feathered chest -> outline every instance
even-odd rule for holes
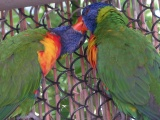
[[[44,39],[40,41],[42,45],[43,44],[45,48],[45,50],[44,51],[40,51],[36,52],[38,53],[38,58],[42,71],[43,75],[46,76],[55,63],[57,58],[59,57],[61,50],[61,44],[59,40],[59,36],[53,35],[49,33],[48,32]]]
[[[92,35],[89,40],[88,45],[87,54],[87,58],[90,63],[92,67],[92,68],[96,68],[97,60],[97,50],[98,52],[97,46],[95,42],[96,38],[94,35]]]

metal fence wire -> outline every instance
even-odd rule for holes
[[[42,80],[42,84],[39,90],[37,99],[34,107],[30,114],[30,119],[57,120],[128,120],[132,118],[123,114],[115,107],[111,97],[107,95],[107,89],[103,85],[103,84],[97,76],[96,71],[92,69],[87,60],[86,55],[87,43],[87,39],[83,46],[78,49],[74,54],[68,56],[64,59],[59,59],[48,76]],[[96,2],[99,0],[67,0],[62,2],[56,3],[52,3],[39,6],[32,6],[23,8],[19,8],[8,10],[0,10],[0,25],[1,23],[0,34],[1,38],[4,40],[8,37],[12,36],[19,33],[24,30],[28,29],[32,29],[36,28],[43,27],[47,29],[53,27],[61,26],[62,25],[73,24],[78,16],[80,15],[82,8],[94,2]],[[142,33],[146,35],[149,40],[151,40],[159,52],[159,46],[160,38],[159,34],[160,24],[160,0],[106,0],[107,3],[111,3],[121,11],[125,15],[128,22],[127,26],[141,31]]]

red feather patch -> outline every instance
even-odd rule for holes
[[[89,39],[87,53],[87,58],[90,63],[92,67],[92,68],[96,68],[97,62],[97,51],[98,51],[95,41],[95,36],[93,35],[91,35],[90,39]]]
[[[38,53],[38,58],[42,71],[42,72],[45,77],[52,68],[60,54],[61,50],[61,47],[60,36],[56,35],[57,34],[52,34],[48,32],[44,38],[44,39],[40,41],[44,46],[45,47],[44,51],[40,51],[36,52]]]

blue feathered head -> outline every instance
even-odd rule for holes
[[[96,20],[98,13],[98,11],[102,8],[106,6],[113,6],[110,4],[103,3],[101,2],[96,2],[98,3],[94,3],[85,7],[83,10],[82,14],[83,20],[88,29],[93,33],[97,25]]]
[[[72,26],[68,25],[70,26],[62,26],[55,28],[51,28],[50,31],[60,36],[61,38],[61,43],[62,47],[60,56],[61,55],[68,53],[70,54],[74,52],[84,43],[86,36],[87,35],[84,35],[81,33],[73,29]]]
[[[97,26],[97,21],[96,21],[99,10],[104,7],[108,6],[112,6],[113,5],[104,3],[100,2],[96,2],[98,3],[94,3],[92,4],[87,6],[83,9],[82,16],[79,17],[77,23],[73,25],[74,29],[81,32],[81,33],[85,33],[88,29],[93,33],[94,33],[94,31]]]

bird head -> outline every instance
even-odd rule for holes
[[[62,47],[60,55],[61,57],[61,55],[69,53],[70,54],[74,52],[84,43],[86,36],[86,35],[81,33],[81,32],[74,30],[74,28],[73,27],[69,25],[70,26],[62,26],[55,28],[51,28],[50,30],[51,34],[52,32],[58,35],[59,37],[60,35],[60,39]]]
[[[92,4],[87,6],[83,9],[82,16],[79,17],[77,23],[72,26],[77,26],[75,27],[79,29],[75,29],[82,32],[82,33],[86,31],[85,30],[89,29],[92,33],[93,33],[97,25],[97,16],[100,9],[106,6],[112,6],[111,4],[107,4],[102,2],[96,2],[98,3],[94,3]]]
[[[74,52],[82,45],[85,40],[85,34],[82,34],[81,32],[74,30],[72,26],[59,26],[61,27],[54,28],[50,28],[50,30],[40,42],[44,45],[44,51],[37,51],[38,55],[38,60],[40,64],[42,71],[43,75],[46,76],[55,63],[57,59],[64,55],[65,54],[70,54]]]

